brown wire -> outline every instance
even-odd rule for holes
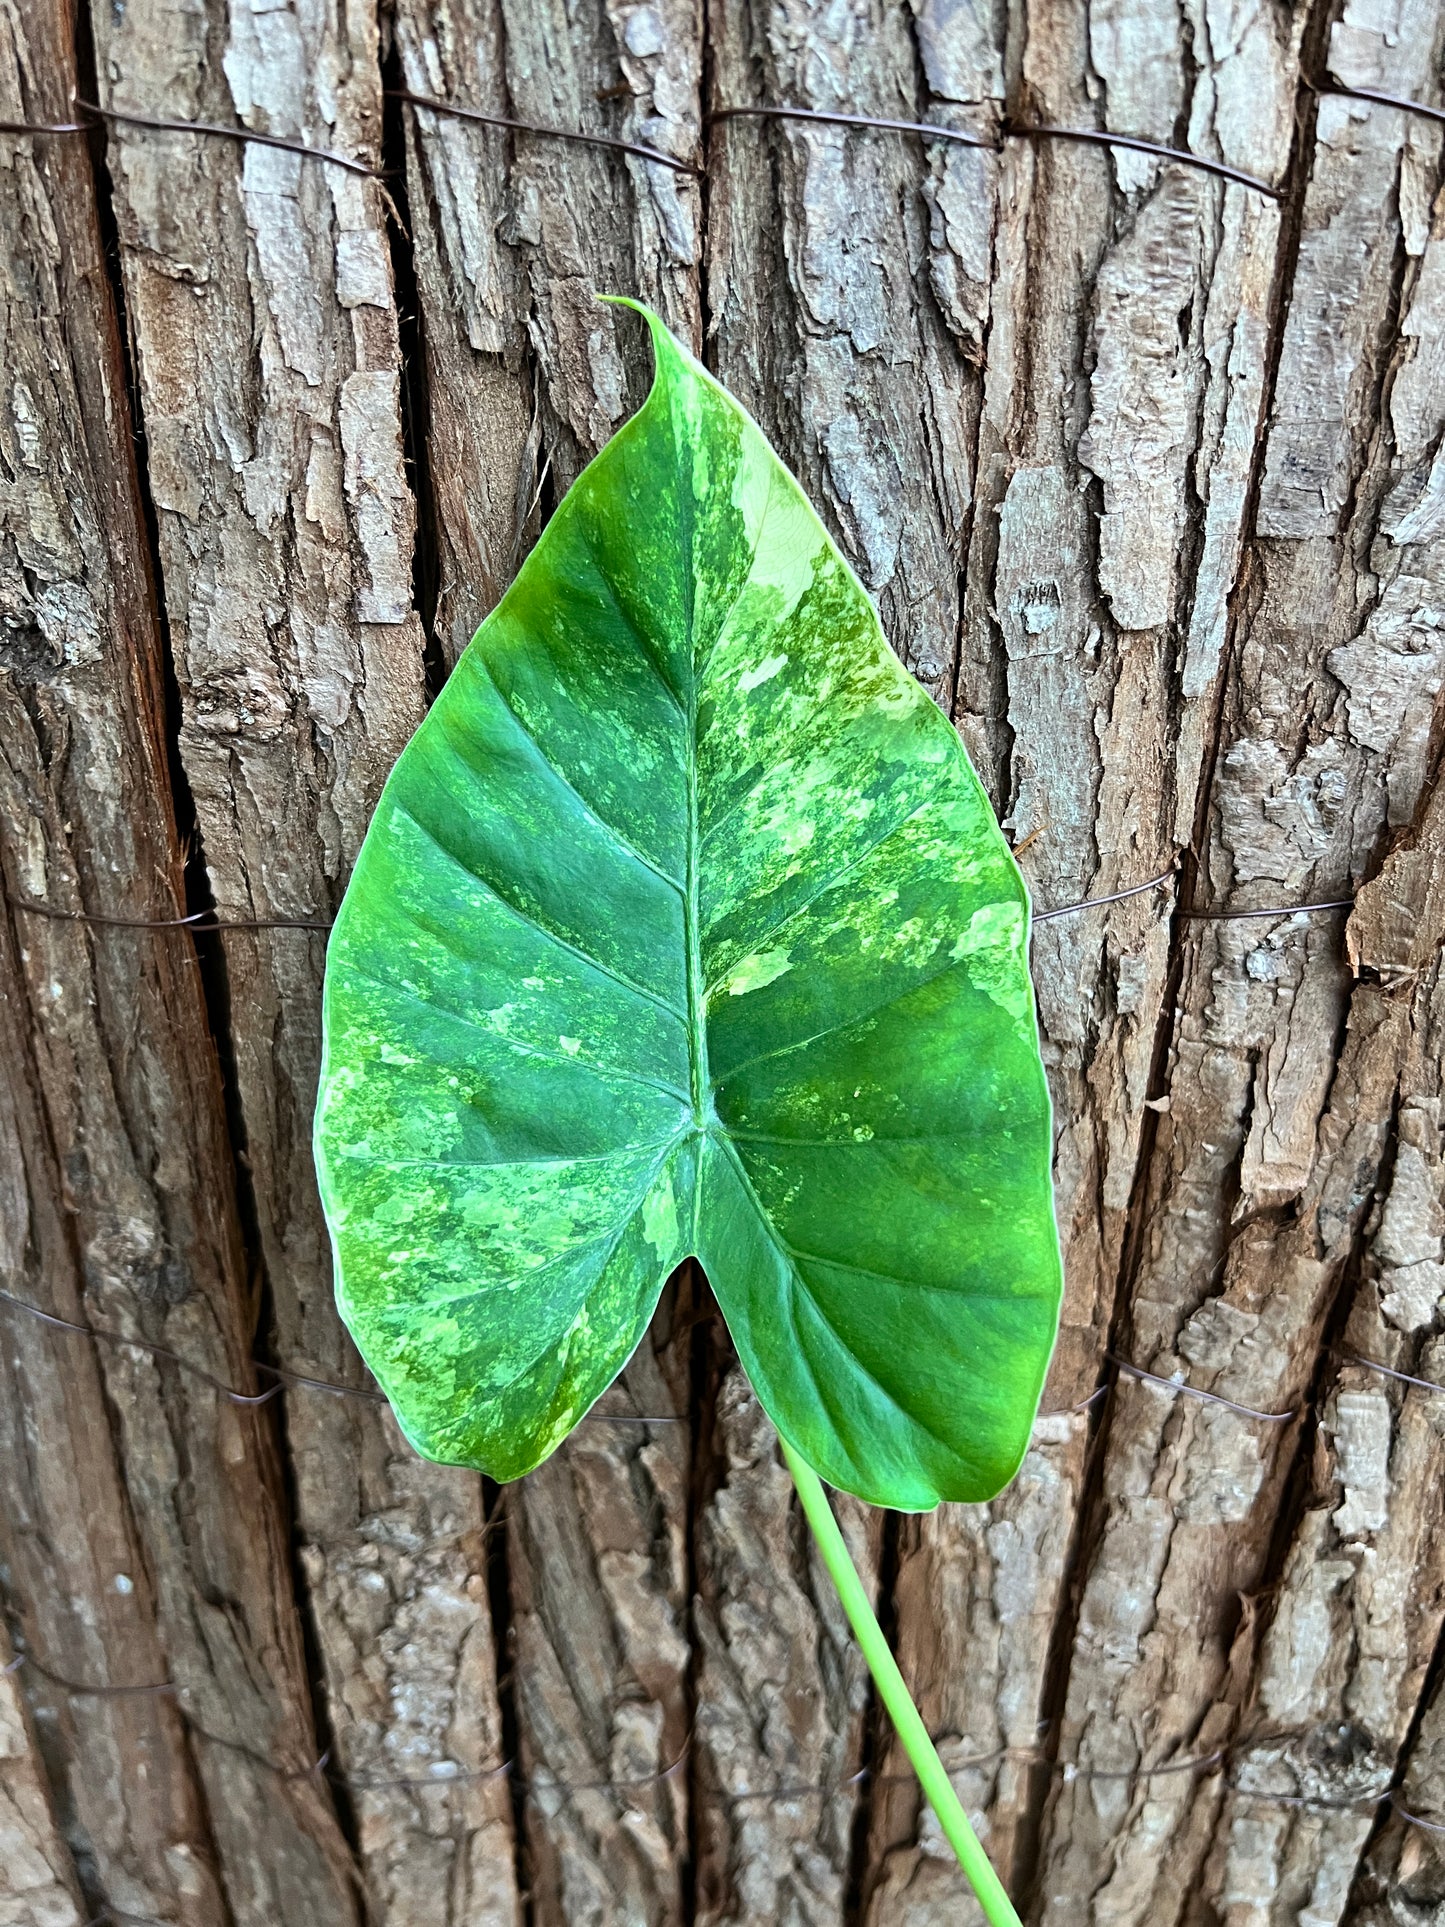
[[[705,170],[648,145],[619,138],[548,126],[513,117],[492,114],[459,104],[415,93],[405,89],[385,89],[387,97],[442,115],[490,127],[523,132],[546,138],[600,147],[629,154],[697,178],[704,178]]]
[[[81,122],[59,123],[39,123],[11,120],[0,120],[0,135],[30,136],[64,135],[90,132],[89,125]]]
[[[1379,1361],[1360,1354],[1337,1349],[1335,1355],[1342,1363],[1363,1367],[1394,1380],[1436,1393],[1445,1392],[1445,1385],[1403,1372]]]
[[[76,1697],[106,1699],[132,1697],[151,1697],[177,1694],[182,1690],[176,1683],[169,1681],[136,1684],[96,1685],[75,1682],[57,1673],[27,1652],[19,1652],[7,1671],[26,1665],[59,1690]]]
[[[1403,1820],[1411,1825],[1434,1833],[1445,1834],[1445,1823],[1428,1819],[1412,1812],[1404,1806],[1397,1791],[1392,1790],[1388,1796],[1389,1803],[1393,1811]]]
[[[997,152],[997,144],[981,136],[931,123],[811,109],[792,105],[762,106],[738,105],[714,109],[706,117],[707,123],[744,118],[776,118],[916,134],[928,140],[937,140]]]
[[[46,1325],[118,1346],[129,1346],[173,1363],[179,1368],[202,1380],[231,1402],[245,1407],[258,1407],[269,1402],[282,1389],[278,1383],[260,1394],[248,1395],[226,1385],[207,1371],[169,1348],[151,1341],[127,1336],[104,1329],[66,1319],[34,1305],[0,1287],[0,1300],[14,1308],[24,1311]]]
[[[460,1769],[432,1774],[388,1777],[353,1777],[330,1772],[325,1775],[355,1792],[372,1792],[402,1788],[413,1789],[476,1785],[512,1776],[513,1764],[509,1759],[493,1767],[477,1769]]]
[[[1275,906],[1251,909],[1223,910],[1190,910],[1182,913],[1187,920],[1227,921],[1311,914],[1352,908],[1355,901],[1353,897],[1292,906]]]
[[[1114,893],[1047,910],[1033,912],[1031,921],[1036,924],[1049,921],[1056,918],[1093,908],[1102,907],[1157,889],[1170,882],[1177,872],[1172,865],[1168,870],[1145,882]]]
[[[1253,190],[1278,201],[1281,191],[1259,178],[1220,161],[1138,137],[1091,129],[1078,129],[1005,121],[1001,131],[1007,137],[1027,139],[1053,139],[1124,148],[1201,170]],[[984,137],[933,123],[804,108],[788,104],[753,106],[726,106],[713,110],[706,118],[708,122],[747,117],[788,119],[915,134],[927,140],[938,140],[996,152],[999,144]]]
[[[434,113],[497,128],[618,151],[696,178],[705,178],[707,169],[644,143],[541,124],[516,117],[493,114],[405,89],[386,89],[387,96]],[[1254,175],[1212,158],[1139,137],[1102,130],[1006,121],[1000,131],[1006,138],[1052,140],[1121,148],[1202,171],[1279,201],[1283,190]],[[935,123],[780,105],[725,105],[706,114],[705,125],[740,118],[773,118],[914,134],[922,138],[996,152],[999,144],[985,137]],[[117,109],[78,99],[75,105],[101,119],[163,131],[193,133],[266,146],[331,163],[368,178],[385,179],[385,171],[333,150],[224,124],[189,121]],[[1390,107],[1440,123],[1445,122],[1445,109],[1370,89],[1331,83],[1311,83],[1316,91]],[[86,123],[37,123],[0,120],[0,135],[61,135],[88,132]]]
[[[1156,1766],[1127,1769],[1105,1769],[1085,1768],[1069,1762],[1051,1762],[1065,1773],[1094,1782],[1129,1782],[1139,1778],[1165,1777],[1177,1773],[1204,1771],[1222,1763],[1227,1759],[1231,1749],[1227,1746],[1222,1746],[1205,1755],[1160,1763]]]
[[[244,1407],[257,1407],[267,1404],[287,1385],[384,1405],[390,1402],[382,1391],[325,1380],[260,1360],[252,1360],[253,1369],[273,1378],[278,1382],[260,1394],[246,1394],[229,1386],[198,1365],[162,1344],[63,1318],[0,1288],[0,1301],[30,1315],[46,1325],[117,1346],[128,1346],[173,1363],[180,1369],[198,1377],[231,1402]],[[682,1423],[676,1416],[588,1413],[581,1422],[658,1425]]]
[[[225,139],[244,144],[254,144],[294,153],[340,167],[357,175],[378,180],[385,179],[384,171],[344,154],[282,137],[231,125],[177,119],[106,107],[76,96],[74,103],[76,107],[105,121],[160,131],[188,133]]]
[[[1285,1423],[1302,1415],[1303,1406],[1284,1412],[1269,1412],[1242,1404],[1215,1393],[1150,1372],[1111,1353],[1105,1353],[1106,1362],[1129,1375],[1207,1402],[1219,1404],[1244,1416],[1268,1423]],[[1332,1355],[1342,1363],[1371,1370],[1394,1380],[1431,1392],[1445,1394],[1445,1385],[1404,1372],[1361,1354],[1331,1347]],[[1090,1395],[1073,1406],[1037,1413],[1038,1419],[1070,1416],[1088,1408],[1109,1390],[1107,1383],[1101,1385]]]
[[[1397,109],[1403,112],[1432,120],[1438,123],[1445,123],[1445,109],[1414,100],[1370,89],[1349,86],[1331,79],[1326,82],[1314,82],[1308,83],[1317,94],[1327,94],[1357,99],[1371,103]]]
[[[1094,1388],[1093,1392],[1069,1407],[1040,1411],[1036,1413],[1036,1421],[1076,1415],[1090,1408],[1108,1393],[1109,1385],[1107,1381]]]
[[[1375,1795],[1364,1794],[1340,1800],[1332,1800],[1318,1796],[1297,1795],[1276,1791],[1248,1788],[1232,1782],[1229,1789],[1234,1796],[1291,1808],[1327,1812],[1352,1812],[1367,1804],[1375,1808],[1391,1797],[1388,1792]]]
[[[1205,1402],[1216,1404],[1249,1418],[1270,1423],[1286,1423],[1300,1416],[1302,1407],[1283,1412],[1271,1412],[1241,1404],[1222,1395],[1162,1376],[1108,1352],[1105,1358],[1118,1369],[1129,1375],[1171,1391],[1179,1392]]]
[[[1255,176],[1219,161],[1141,138],[1095,129],[1069,128],[1009,121],[1004,126],[1005,133],[1016,138],[1045,139],[1122,148],[1191,167],[1250,189],[1274,201],[1280,201],[1281,190]]]
[[[62,909],[6,891],[0,892],[12,907],[51,919],[107,927],[134,929],[181,930],[202,933],[225,930],[296,929],[327,931],[332,927],[331,921],[305,918],[223,919],[206,910],[180,917],[161,919],[145,919]]]
[[[349,1776],[332,1768],[329,1747],[314,1764],[304,1769],[286,1768],[245,1744],[210,1732],[195,1723],[184,1703],[184,1690],[173,1682],[110,1686],[78,1684],[65,1679],[25,1652],[17,1654],[0,1676],[27,1665],[61,1690],[78,1697],[109,1698],[177,1694],[179,1710],[199,1739],[242,1755],[264,1769],[288,1780],[323,1776],[357,1794],[401,1788],[420,1790],[483,1784],[506,1777],[524,1793],[570,1796],[583,1791],[641,1791],[667,1782],[681,1771],[695,1742],[690,1734],[668,1768],[640,1778],[565,1781],[517,1777],[512,1759],[491,1767],[406,1776]],[[1049,1758],[1042,1748],[1004,1746],[953,1761],[952,1773],[1016,1759],[1071,1780],[1105,1783],[1126,1783],[1187,1773],[1205,1773],[1225,1765],[1232,1756],[1267,1739],[1275,1741],[1301,1737],[1290,1733],[1243,1735],[1204,1754],[1122,1769],[1092,1768],[1076,1762]],[[782,1783],[769,1788],[721,1790],[727,1803],[836,1796],[870,1780],[877,1786],[915,1784],[911,1773],[877,1774],[867,1766],[838,1782]],[[1288,1807],[1345,1810],[1387,1802],[1404,1822],[1431,1832],[1445,1833],[1445,1823],[1431,1820],[1407,1810],[1396,1791],[1339,1801],[1247,1788],[1230,1781],[1231,1794]]]
[[[382,1391],[321,1379],[255,1359],[252,1367],[279,1381],[261,1394],[245,1394],[234,1389],[167,1346],[59,1317],[0,1287],[0,1302],[29,1314],[45,1325],[118,1346],[129,1346],[164,1359],[204,1381],[225,1398],[243,1407],[260,1407],[275,1397],[283,1384],[381,1404],[389,1402]],[[1226,1407],[1248,1417],[1268,1422],[1285,1422],[1299,1413],[1270,1413],[1242,1405],[1223,1396],[1165,1378],[1109,1353],[1104,1354],[1107,1362],[1119,1370],[1171,1390]],[[582,1422],[653,1426],[683,1423],[676,1415],[638,1415],[611,1413],[588,1413]],[[1101,1385],[1072,1407],[1038,1413],[1039,1418],[1070,1416],[1087,1409],[1105,1395],[1108,1385]]]
[[[332,921],[298,917],[230,919],[219,917],[208,911],[170,919],[142,919],[62,909],[1,889],[0,896],[15,909],[53,919],[103,927],[187,931],[202,934],[249,930],[294,929],[325,932],[332,928]],[[1120,902],[1166,885],[1177,873],[1173,867],[1160,875],[1120,891],[1032,913],[1031,921],[1036,924]],[[1237,911],[1181,911],[1186,920],[1229,920],[1243,918],[1286,917],[1352,907],[1354,899],[1341,899],[1302,905],[1284,905]]]

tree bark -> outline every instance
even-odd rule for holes
[[[0,270],[7,396],[0,517],[0,608],[6,628],[0,742],[6,912],[0,932],[6,1310],[0,1332],[6,1506],[0,1516],[7,1606],[30,1716],[6,1725],[53,1804],[61,1832],[47,1849],[58,1892],[177,1922],[356,1919],[349,1856],[324,1785],[311,1771],[318,1751],[289,1560],[272,1413],[223,1400],[215,1386],[257,1390],[249,1362],[253,1308],[241,1252],[219,1072],[190,941],[76,918],[173,918],[182,905],[181,860],[169,795],[161,643],[145,548],[118,340],[85,144],[51,139],[15,151],[3,173]],[[68,21],[44,5],[0,22],[0,117],[64,119],[75,79]],[[87,1343],[19,1307],[141,1338],[160,1351]],[[209,1379],[171,1369],[171,1352],[193,1361]],[[24,1796],[38,1823],[45,1800]]]
[[[0,876],[0,1229],[7,1260],[0,1314],[0,1594],[0,1919],[378,1927],[950,1927],[979,1917],[878,1710],[760,1412],[695,1267],[670,1285],[652,1334],[600,1407],[545,1467],[506,1491],[413,1457],[336,1318],[309,1153],[325,931],[390,764],[569,484],[647,392],[643,330],[596,292],[647,299],[757,416],[875,597],[892,645],[961,729],[1043,911],[1159,885],[1035,925],[1032,957],[1055,1114],[1066,1295],[1059,1346],[1024,1470],[997,1502],[900,1521],[845,1502],[843,1522],[931,1731],[1032,1927],[1394,1927],[1444,1919],[1445,1815],[1445,1392],[1444,1156],[1441,1151],[1445,394],[1440,127],[1323,82],[1437,102],[1445,20],[1439,0],[1261,6],[941,0],[395,0],[391,7],[100,5],[79,26],[45,0],[0,17],[0,120],[68,121],[78,68],[107,111],[244,128],[334,156],[109,120],[103,137],[0,134]],[[717,111],[776,104],[937,123],[988,145]],[[645,143],[703,172],[404,104],[397,89],[532,125]],[[1019,134],[1021,123],[1138,137],[1223,162],[1274,193],[1138,150]],[[77,918],[171,919],[201,908],[276,926],[208,937]]]

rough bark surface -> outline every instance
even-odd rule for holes
[[[404,470],[398,335],[384,197],[375,180],[278,150],[117,125],[108,152],[166,610],[181,704],[179,743],[211,893],[222,917],[330,917],[381,782],[424,708],[423,633],[412,603],[415,506]],[[288,1400],[285,1421],[306,1606],[319,1652],[332,1747],[374,1905],[396,1922],[513,1922],[511,1809],[503,1778],[478,1478],[420,1467],[379,1404],[311,1393]],[[278,1360],[288,1369],[361,1387],[365,1382],[331,1303],[328,1245],[310,1170],[310,1117],[317,1071],[322,937],[284,928],[229,938],[224,957],[239,1121]],[[180,13],[148,2],[116,14],[97,7],[93,23],[105,106],[250,126],[377,163],[382,109],[375,16],[368,10],[207,8]]]
[[[0,1325],[6,1504],[2,1519],[5,1596],[19,1663],[6,1688],[25,1688],[34,1722],[7,1721],[7,1755],[37,1732],[57,1817],[87,1899],[168,1921],[354,1920],[350,1860],[323,1783],[307,1773],[317,1756],[298,1607],[290,1579],[273,1417],[219,1398],[215,1385],[256,1389],[248,1365],[253,1311],[238,1234],[221,1085],[191,944],[64,917],[174,917],[184,904],[165,748],[162,659],[131,449],[123,373],[85,145],[52,141],[11,149],[0,177],[0,322],[6,387],[0,426],[0,804],[6,828],[0,966],[5,1144],[0,1219],[6,1293],[41,1310],[143,1338],[190,1358],[213,1382],[174,1372],[163,1356],[113,1344],[97,1349],[8,1305]],[[58,7],[0,16],[0,118],[64,118],[74,80],[69,24]],[[51,905],[60,919],[24,910],[20,898]]]
[[[79,52],[104,108],[240,127],[396,171],[383,181],[291,150],[113,122],[95,138],[0,135],[0,1217],[5,1291],[44,1311],[167,1348],[234,1389],[259,1390],[253,1358],[320,1381],[247,1409],[158,1353],[70,1334],[0,1301],[0,1922],[403,1927],[953,1927],[978,1915],[889,1734],[701,1278],[680,1276],[646,1346],[549,1465],[503,1494],[409,1453],[338,1323],[308,1154],[325,937],[304,927],[232,931],[220,940],[39,916],[18,898],[92,916],[330,919],[389,764],[566,487],[646,392],[642,329],[595,292],[648,299],[753,410],[857,567],[900,654],[960,726],[1044,910],[1169,876],[1152,892],[1038,924],[1032,953],[1055,1109],[1067,1304],[1044,1411],[1019,1480],[997,1502],[903,1521],[842,1509],[927,1722],[1032,1927],[1445,1927],[1445,1819],[1445,1394],[1445,1158],[1441,1149],[1445,617],[1445,212],[1437,125],[1310,86],[1323,78],[1436,103],[1445,37],[1440,1],[1138,0],[395,0],[391,6],[93,3]],[[67,120],[77,61],[63,8],[0,6],[0,120]],[[777,102],[933,122],[995,142],[996,152],[826,124],[709,116]],[[1144,136],[1261,177],[1278,199],[1150,154],[1005,132],[1024,123]],[[528,123],[648,143],[706,173],[403,104],[396,89]],[[1342,898],[1352,910],[1243,914]]]
[[[75,1866],[59,1828],[39,1758],[37,1740],[21,1686],[10,1669],[16,1663],[6,1640],[0,1649],[7,1656],[0,1674],[0,1921],[7,1927],[79,1927],[84,1915]]]
[[[1441,429],[1441,389],[1418,333],[1429,328],[1428,211],[1438,165],[1438,136],[1394,112],[1324,97],[1307,132],[1309,164],[1241,608],[1223,706],[1193,907],[1226,912],[1347,897],[1379,862],[1390,829],[1415,817],[1441,672],[1436,545],[1409,540]],[[1137,1210],[1141,1234],[1120,1334],[1134,1362],[1270,1413],[1306,1406],[1383,1166],[1402,1127],[1389,1088],[1352,1092],[1347,1077],[1348,978],[1337,922],[1319,916],[1188,923],[1157,1138]],[[1257,1664],[1250,1639],[1272,1615],[1275,1641],[1290,1639],[1290,1590],[1301,1564],[1270,1569],[1300,1432],[1124,1380],[1105,1415],[1098,1508],[1086,1553],[1060,1740],[1061,1756],[1116,1779],[1078,1778],[1060,1788],[1046,1825],[1040,1873],[1044,1921],[1180,1919],[1215,1824],[1222,1776],[1151,1771],[1236,1738],[1239,1691]],[[1341,79],[1420,96],[1433,73],[1440,20],[1423,7],[1404,33],[1366,8],[1349,8],[1330,45]],[[1317,1919],[1338,1919],[1348,1874],[1321,1884]],[[1288,1919],[1289,1899],[1257,1899],[1278,1912],[1238,1917]],[[1423,175],[1424,210],[1408,185]]]

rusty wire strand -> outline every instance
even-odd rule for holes
[[[1075,1416],[1089,1409],[1110,1391],[1110,1385],[1107,1380],[1098,1386],[1087,1396],[1067,1407],[1039,1411],[1036,1415],[1036,1420]]]
[[[0,1287],[0,1301],[29,1314],[49,1327],[84,1335],[94,1340],[119,1345],[126,1345],[173,1363],[179,1368],[202,1380],[231,1402],[245,1407],[256,1407],[268,1403],[282,1389],[279,1383],[258,1394],[246,1394],[228,1386],[209,1372],[167,1347],[145,1339],[130,1337],[88,1324],[70,1320],[34,1305]]]
[[[1203,1401],[1221,1406],[1245,1417],[1268,1423],[1286,1423],[1300,1416],[1305,1407],[1293,1408],[1284,1412],[1270,1412],[1242,1404],[1227,1397],[1156,1373],[1108,1352],[1105,1357],[1117,1370],[1171,1392],[1179,1392]]]
[[[465,105],[415,93],[407,89],[385,89],[387,97],[433,113],[495,128],[522,132],[551,139],[588,145],[619,151],[697,178],[705,177],[705,169],[649,145],[620,138],[548,126],[518,118],[488,113]]]
[[[146,919],[64,909],[0,888],[0,897],[15,909],[50,919],[103,927],[180,931],[202,934],[278,929],[294,929],[323,932],[331,930],[333,921],[302,917],[229,919],[204,911],[173,918]],[[1239,910],[1186,910],[1179,913],[1185,920],[1210,921],[1273,917],[1291,917],[1353,907],[1354,897],[1299,905],[1281,905]],[[1037,924],[1103,907],[1161,888],[1172,880],[1178,871],[1175,866],[1144,882],[1112,893],[1032,913],[1031,922]]]
[[[1431,1820],[1416,1814],[1404,1806],[1397,1791],[1392,1790],[1388,1796],[1389,1803],[1393,1811],[1403,1820],[1411,1825],[1433,1833],[1445,1834],[1445,1822]]]
[[[13,908],[54,920],[117,928],[188,931],[199,934],[222,930],[297,929],[328,931],[332,926],[331,920],[297,917],[246,919],[223,919],[208,910],[172,918],[135,918],[104,913],[67,910],[7,891],[0,892]]]
[[[11,120],[0,120],[0,135],[31,136],[64,135],[90,132],[89,124],[80,122],[42,123]]]
[[[1332,1812],[1353,1812],[1366,1805],[1377,1808],[1383,1803],[1390,1801],[1389,1789],[1376,1794],[1366,1793],[1351,1797],[1335,1800],[1316,1795],[1300,1795],[1265,1789],[1257,1789],[1230,1782],[1228,1791],[1236,1797],[1302,1810]]]
[[[743,118],[773,118],[915,134],[927,139],[953,143],[994,152],[998,151],[998,144],[986,137],[932,123],[814,109],[788,104],[775,105],[730,105],[713,109],[704,118],[708,124]]]
[[[1356,899],[1351,897],[1291,906],[1270,906],[1258,908],[1215,910],[1191,910],[1183,913],[1186,919],[1200,921],[1224,921],[1312,914],[1352,908]]]
[[[184,1689],[171,1682],[137,1686],[81,1686],[65,1680],[26,1653],[20,1653],[5,1672],[25,1664],[66,1693],[80,1697],[175,1694],[180,1712],[198,1739],[237,1753],[287,1781],[318,1777],[360,1793],[399,1789],[421,1790],[483,1785],[503,1778],[533,1797],[552,1795],[566,1797],[583,1792],[642,1792],[669,1782],[682,1771],[696,1741],[691,1732],[670,1765],[646,1776],[565,1781],[517,1774],[514,1759],[479,1768],[461,1768],[446,1760],[430,1773],[389,1776],[346,1775],[333,1767],[330,1747],[309,1767],[284,1767],[245,1743],[211,1733],[194,1721],[184,1704]],[[1043,1747],[1006,1745],[953,1760],[947,1770],[954,1775],[1011,1760],[1043,1769],[1070,1782],[1127,1783],[1184,1774],[1208,1773],[1226,1766],[1233,1756],[1266,1742],[1275,1743],[1308,1736],[1285,1732],[1240,1735],[1203,1754],[1121,1769],[1093,1768],[1078,1762],[1050,1758]],[[809,1797],[838,1797],[867,1781],[878,1787],[917,1784],[910,1773],[881,1773],[865,1766],[838,1782],[781,1783],[767,1788],[719,1789],[727,1804]],[[1411,1813],[1392,1790],[1341,1801],[1244,1787],[1230,1780],[1229,1791],[1237,1796],[1290,1807],[1344,1811],[1387,1801],[1404,1821],[1429,1831],[1445,1833],[1445,1825]]]
[[[237,1390],[173,1349],[152,1341],[65,1318],[37,1306],[0,1287],[0,1303],[26,1313],[48,1326],[119,1347],[130,1347],[165,1360],[211,1386],[220,1395],[240,1407],[255,1408],[268,1404],[286,1385],[386,1405],[387,1395],[378,1389],[343,1384],[253,1359],[252,1368],[279,1381],[263,1392],[251,1395]],[[676,1416],[587,1413],[580,1422],[654,1425],[682,1423]]]
[[[1014,138],[1044,139],[1121,148],[1195,168],[1251,190],[1275,202],[1281,200],[1283,190],[1257,177],[1220,161],[1138,137],[1097,129],[1071,128],[1006,121],[1003,131]]]
[[[1000,130],[1002,137],[1033,140],[1044,139],[1119,147],[1204,171],[1278,201],[1282,190],[1253,175],[1217,160],[1143,138],[1095,129],[1069,128],[1005,120]],[[951,142],[996,153],[1001,144],[987,137],[937,124],[780,104],[755,106],[731,105],[712,110],[704,119],[709,123],[741,118],[775,118],[915,134],[926,140]]]
[[[1046,922],[1059,917],[1109,905],[1142,894],[1148,893],[1169,883],[1176,873],[1174,865],[1169,869],[1144,882],[1113,893],[1050,909],[1032,912],[1031,921],[1036,924]]]
[[[1315,93],[1357,99],[1371,104],[1380,105],[1445,124],[1445,109],[1422,102],[1376,90],[1352,86],[1330,79],[1325,81],[1307,83]]]
[[[27,1651],[19,1651],[5,1671],[9,1672],[22,1667],[28,1667],[57,1689],[73,1697],[105,1699],[178,1695],[183,1689],[171,1681],[130,1684],[92,1684],[75,1682],[56,1672]]]
[[[1396,1381],[1437,1393],[1445,1393],[1445,1385],[1401,1371],[1373,1358],[1357,1353],[1351,1353],[1335,1348],[1334,1354],[1340,1362],[1370,1370]]]
[[[385,180],[384,170],[334,150],[317,147],[301,141],[228,124],[203,122],[153,115],[134,110],[106,107],[77,96],[73,103],[76,108],[101,120],[157,131],[195,134],[229,140],[241,144],[261,145],[315,159],[367,178]]]
[[[167,1346],[72,1320],[47,1311],[0,1287],[0,1303],[26,1313],[47,1326],[118,1346],[128,1346],[161,1358],[201,1379],[229,1401],[251,1409],[268,1403],[284,1385],[381,1404],[389,1402],[382,1391],[328,1380],[252,1359],[253,1368],[279,1381],[261,1394],[239,1392]],[[1166,1390],[1220,1406],[1244,1417],[1267,1423],[1286,1423],[1302,1415],[1305,1406],[1282,1412],[1266,1411],[1149,1370],[1106,1351],[1104,1365]],[[1445,1393],[1445,1387],[1336,1348],[1332,1353],[1344,1364],[1357,1364],[1430,1391]],[[685,1423],[679,1416],[590,1412],[579,1422],[653,1426]],[[1071,1406],[1037,1412],[1036,1420],[1076,1415],[1091,1408],[1110,1390],[1107,1381]]]
[[[481,125],[613,150],[702,180],[709,170],[644,143],[500,115],[404,89],[385,89],[386,96],[422,110]],[[1101,130],[1004,121],[1001,138],[1062,141],[1121,148],[1202,171],[1278,201],[1283,190],[1225,162],[1140,137]],[[791,120],[916,135],[924,139],[998,152],[999,141],[935,123],[809,108],[782,102],[775,105],[724,105],[705,114],[704,126],[743,118]],[[384,180],[386,171],[341,153],[296,140],[221,123],[207,123],[119,109],[76,98],[75,107],[102,120],[159,131],[197,134],[275,148],[338,166],[365,177]],[[89,131],[85,123],[35,123],[0,121],[0,134],[71,134]],[[1356,89],[1328,89],[1441,119],[1440,110]]]

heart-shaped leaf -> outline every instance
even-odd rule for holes
[[[1013,1475],[1025,1445],[1055,1331],[1061,1283],[1050,1191],[1050,1117],[1027,974],[1027,895],[956,733],[889,651],[866,595],[753,421],[648,313],[658,366],[650,398],[577,481],[395,767],[373,818],[330,943],[316,1149],[343,1314],[417,1450],[511,1479],[547,1456],[627,1362],[673,1267],[692,1254],[703,1264],[757,1395],[793,1449],[836,1487],[906,1510],[991,1496]]]

